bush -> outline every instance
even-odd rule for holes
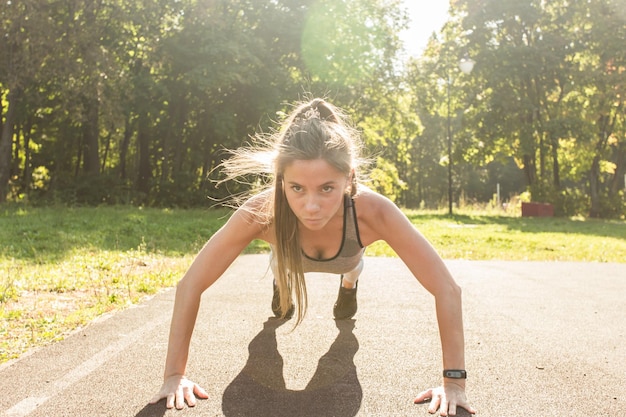
[[[621,219],[626,217],[626,203],[624,193],[623,191],[619,191],[618,193],[613,195],[609,195],[608,192],[603,192],[600,199],[600,218],[615,219]]]

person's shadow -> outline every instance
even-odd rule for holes
[[[347,417],[356,415],[360,409],[362,398],[362,391],[354,363],[354,357],[360,346],[353,332],[354,320],[335,321],[339,334],[325,355],[320,358],[316,372],[304,390],[290,390],[286,388],[283,372],[283,360],[277,348],[276,329],[287,321],[270,317],[264,324],[263,330],[249,343],[249,357],[245,366],[224,392],[222,402],[222,410],[225,416],[275,417],[322,416]]]

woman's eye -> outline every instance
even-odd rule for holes
[[[292,185],[291,189],[295,192],[300,192],[302,191],[302,187],[298,185]]]
[[[326,193],[330,192],[334,190],[334,187],[332,186],[324,186],[322,189],[322,191]]]

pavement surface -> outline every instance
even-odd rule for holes
[[[271,319],[271,282],[266,255],[247,255],[239,257],[225,275],[204,294],[190,353],[188,376],[206,388],[211,397],[181,411],[166,410],[163,401],[153,406],[146,403],[161,385],[174,290],[165,291],[140,305],[98,320],[62,341],[0,366],[0,416],[255,416],[428,416],[426,404],[414,405],[412,400],[419,391],[441,383],[441,353],[432,297],[416,281],[401,261],[393,258],[368,258],[359,283],[359,311],[353,320],[333,321],[332,310],[339,283],[337,276],[311,273],[307,278],[311,304],[306,319],[295,331],[290,321]],[[468,379],[467,393],[479,416],[626,416],[626,264],[447,261],[447,265],[463,289]]]

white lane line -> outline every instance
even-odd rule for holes
[[[44,390],[43,396],[31,397],[26,398],[5,411],[4,415],[7,417],[23,417],[29,415],[51,398],[91,373],[113,357],[141,338],[145,334],[169,319],[165,314],[148,323],[129,334],[122,337],[117,341],[74,368],[57,380],[50,384],[48,389]]]

